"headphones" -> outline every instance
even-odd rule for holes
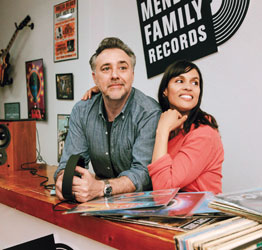
[[[75,154],[77,155],[71,155],[68,160],[65,168],[64,173],[62,184],[62,193],[64,198],[68,200],[72,200],[75,201],[75,198],[72,192],[72,187],[73,177],[76,176],[80,177],[81,179],[81,175],[77,172],[75,170],[76,166],[80,166],[84,168],[85,168],[85,161],[83,157],[79,154]]]

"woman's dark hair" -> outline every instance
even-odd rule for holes
[[[168,66],[164,73],[163,77],[160,84],[158,94],[158,100],[163,112],[170,109],[168,98],[164,94],[165,89],[168,87],[168,84],[171,79],[180,75],[188,72],[194,69],[198,72],[200,80],[200,92],[199,99],[197,104],[190,112],[188,118],[184,124],[183,128],[186,134],[190,129],[192,124],[195,124],[195,128],[199,127],[200,124],[210,125],[213,128],[218,129],[217,122],[213,116],[201,110],[200,107],[201,102],[203,93],[203,80],[202,75],[198,67],[193,63],[189,61],[185,60],[181,60],[175,62]]]

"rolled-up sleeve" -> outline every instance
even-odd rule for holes
[[[151,179],[149,175],[147,166],[151,162],[153,149],[154,146],[156,129],[161,112],[157,110],[149,116],[144,118],[140,122],[138,126],[138,133],[132,148],[132,161],[130,169],[125,171],[121,172],[119,176],[126,176],[132,181],[136,188],[136,191],[148,190],[152,189],[152,184]]]
[[[89,161],[88,148],[86,137],[84,133],[84,130],[81,124],[80,114],[81,112],[78,105],[75,105],[71,113],[69,121],[69,129],[65,142],[61,159],[59,163],[59,165],[54,175],[54,179],[56,180],[57,175],[61,170],[65,169],[67,161],[72,154],[81,154],[85,159],[87,163]]]

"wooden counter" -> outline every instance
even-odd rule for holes
[[[11,207],[59,226],[105,244],[118,249],[175,249],[173,237],[178,232],[162,229],[120,222],[114,222],[90,216],[81,216],[78,214],[69,214],[65,215],[61,212],[53,211],[53,205],[60,201],[56,197],[50,196],[49,191],[39,184],[45,179],[32,174],[28,171],[17,171],[10,173],[2,170],[0,165],[0,202]],[[38,174],[49,177],[49,182],[45,184],[53,184],[53,174],[56,169],[56,166],[43,166],[39,165],[35,167],[38,169]],[[73,205],[64,204],[63,207],[69,208]]]

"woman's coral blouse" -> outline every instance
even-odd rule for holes
[[[190,132],[185,135],[181,132],[175,137],[168,142],[168,153],[153,163],[148,166],[149,173],[151,177],[154,190],[161,189],[167,189],[179,187],[181,191],[211,191],[216,194],[222,192],[222,185],[221,181],[222,177],[222,165],[224,158],[224,151],[219,132],[207,125],[201,125],[196,129],[192,126]]]

